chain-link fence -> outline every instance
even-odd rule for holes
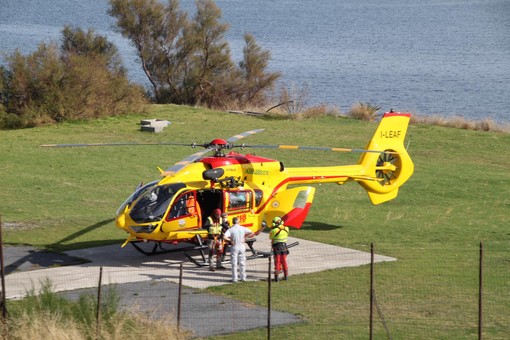
[[[142,265],[98,266],[93,263],[25,271],[14,271],[3,278],[2,297],[9,299],[20,299],[28,289],[37,289],[44,280],[50,279],[56,292],[72,300],[77,300],[82,293],[94,294],[103,299],[113,290],[119,297],[120,310],[141,312],[154,319],[172,319],[177,327],[190,332],[190,337],[200,338],[209,337],[261,339],[283,339],[287,337],[295,339],[466,339],[506,339],[510,331],[510,258],[505,250],[489,247],[485,250],[478,244],[449,249],[437,246],[425,246],[418,249],[409,249],[404,246],[375,245],[373,262],[370,251],[362,252],[345,248],[337,252],[307,243],[307,258],[299,257],[297,249],[289,255],[290,281],[272,282],[272,266],[270,257],[260,257],[247,261],[248,282],[230,284],[230,265],[224,270],[212,272],[205,266],[198,266],[180,254],[169,255],[163,262],[160,258],[145,260]],[[392,256],[375,255],[381,252]]]

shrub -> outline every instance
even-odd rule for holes
[[[411,124],[423,124],[432,125],[462,129],[470,130],[489,131],[506,132],[510,132],[510,127],[507,125],[498,124],[491,119],[487,118],[480,120],[469,120],[461,116],[445,117],[434,115],[435,116],[411,115]]]
[[[6,58],[7,66],[0,69],[0,128],[22,128],[74,119],[83,119],[122,114],[129,112],[141,112],[144,108],[145,101],[142,88],[129,83],[116,48],[103,37],[94,35],[92,29],[86,33],[81,30],[64,27],[63,32],[63,43],[60,49],[54,44],[40,44],[37,50],[28,56],[23,56],[18,50]]]
[[[363,120],[368,121],[374,121],[376,117],[377,111],[379,111],[380,107],[372,105],[367,103],[363,103],[359,102],[351,107],[351,108],[347,113],[347,115],[355,119]]]
[[[259,46],[252,35],[245,34],[245,47],[243,51],[244,59],[237,66],[231,59],[229,46],[224,37],[229,25],[221,22],[221,11],[212,0],[196,0],[197,9],[193,18],[189,19],[186,13],[180,10],[178,0],[169,0],[167,6],[156,0],[110,0],[111,7],[109,14],[117,19],[117,25],[121,34],[131,40],[138,53],[142,67],[151,85],[151,90],[156,102],[192,105],[223,109],[232,104],[242,108],[248,104],[259,105],[265,104],[267,91],[271,90],[280,73],[265,72],[271,54]]]
[[[81,294],[77,302],[68,300],[53,292],[51,281],[47,280],[42,283],[41,291],[37,292],[33,289],[27,293],[26,297],[20,301],[11,302],[9,308],[10,313],[6,322],[0,325],[0,331],[2,335],[8,335],[8,339],[20,340],[41,338],[42,333],[47,339],[74,339],[81,340],[98,338],[96,328],[97,298],[91,294]],[[174,318],[166,317],[164,321],[154,321],[138,313],[132,312],[128,314],[118,310],[119,296],[114,288],[109,288],[105,301],[101,304],[100,339],[132,339],[147,338],[184,339],[186,334],[177,331],[176,327],[168,321]]]

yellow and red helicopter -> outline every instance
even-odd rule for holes
[[[383,116],[372,138],[364,149],[355,149],[281,145],[256,145],[234,144],[238,140],[263,130],[251,130],[226,139],[216,139],[204,144],[178,144],[204,148],[164,171],[160,169],[162,178],[140,186],[125,200],[116,212],[116,226],[129,234],[123,246],[130,243],[146,255],[165,251],[161,245],[184,242],[196,245],[199,250],[203,245],[202,240],[207,238],[207,230],[202,228],[204,221],[215,208],[227,213],[231,222],[233,217],[238,217],[241,224],[257,234],[277,216],[282,218],[286,226],[300,228],[305,220],[314,199],[315,188],[309,184],[329,183],[344,184],[351,181],[358,182],[367,192],[372,204],[378,204],[394,199],[399,189],[413,174],[414,165],[403,144],[411,115],[407,113],[386,112]],[[345,152],[360,152],[361,156],[357,164],[321,167],[302,167],[286,168],[280,161],[249,154],[241,154],[230,150],[235,148],[267,148],[321,150]],[[152,252],[148,253],[135,244],[148,241],[155,242]],[[70,144],[47,145],[48,146],[78,146]],[[96,146],[110,144],[92,144]]]

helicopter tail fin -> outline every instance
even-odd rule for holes
[[[366,147],[369,150],[380,150],[381,154],[373,153],[364,153],[360,159],[360,163],[365,169],[365,174],[372,179],[359,179],[359,183],[366,189],[370,199],[373,204],[379,204],[393,199],[397,196],[399,188],[402,185],[410,178],[414,170],[414,165],[404,145],[404,141],[411,115],[407,113],[386,112],[383,116],[376,131]]]

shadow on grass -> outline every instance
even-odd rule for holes
[[[9,274],[16,271],[21,271],[34,270],[44,268],[72,265],[77,265],[88,262],[87,260],[73,257],[46,250],[40,250],[35,248],[24,246],[19,247],[7,247],[3,250],[6,251],[6,259],[5,274]]]
[[[111,223],[115,219],[109,219],[94,224],[81,230],[45,247],[47,249],[40,249],[30,246],[22,245],[7,247],[4,248],[4,253],[6,260],[5,273],[8,274],[17,271],[33,270],[37,269],[82,264],[88,262],[87,260],[62,254],[64,251],[82,248],[88,248],[116,244],[122,245],[123,239],[115,240],[97,240],[66,244],[75,239]]]
[[[302,229],[303,230],[334,230],[343,228],[343,226],[341,225],[333,225],[325,223],[319,222],[308,222],[308,221],[303,224]]]
[[[68,243],[82,236],[106,225],[114,221],[114,219],[108,219],[84,228],[54,243],[47,246],[48,250],[59,252],[76,249],[96,247],[115,244],[120,243],[121,245],[124,241],[124,239],[100,240],[94,240],[82,242],[76,242],[68,245]]]

